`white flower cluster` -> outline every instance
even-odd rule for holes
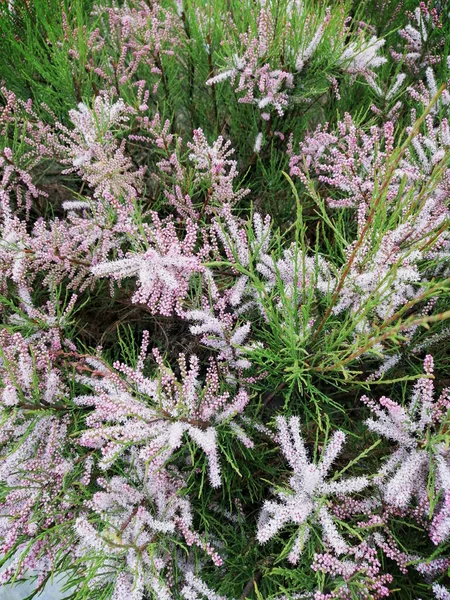
[[[370,483],[366,477],[355,477],[337,481],[333,478],[330,482],[325,481],[333,463],[341,451],[346,438],[344,432],[336,432],[323,450],[320,460],[316,463],[310,460],[300,432],[300,422],[298,417],[292,417],[288,420],[281,416],[277,418],[278,438],[282,452],[293,470],[289,489],[277,492],[280,502],[272,501],[265,501],[258,521],[257,538],[260,543],[265,543],[274,536],[288,523],[293,523],[300,527],[287,559],[294,564],[298,562],[309,535],[311,524],[321,527],[325,541],[338,555],[347,552],[348,545],[342,536],[327,506],[327,497],[337,494],[345,496],[363,490]]]

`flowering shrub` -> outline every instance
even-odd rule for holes
[[[449,9],[445,2],[356,2],[323,4],[297,0],[98,0],[2,2],[0,12],[0,328],[0,586],[30,581],[37,596],[52,577],[61,577],[61,596],[78,600],[176,600],[450,598],[450,392],[448,341],[450,337],[450,178]]]

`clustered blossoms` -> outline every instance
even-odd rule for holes
[[[101,589],[112,582],[113,588],[113,598],[126,598],[141,599],[146,589],[151,591],[159,598],[169,598],[173,597],[162,573],[172,559],[172,554],[176,552],[177,538],[181,538],[189,546],[196,544],[209,554],[217,567],[222,564],[221,558],[203,538],[192,530],[192,514],[188,500],[178,496],[182,484],[178,475],[145,468],[145,461],[135,460],[132,467],[136,477],[135,482],[117,476],[110,479],[100,478],[97,483],[101,490],[95,493],[90,501],[89,507],[95,516],[94,524],[83,513],[76,519],[75,528],[80,540],[75,552],[83,562],[87,555],[94,566],[96,555],[108,555],[107,560],[95,574],[91,587]],[[86,561],[89,567],[94,568]]]
[[[337,481],[335,475],[330,482],[324,481],[332,465],[339,455],[346,437],[342,432],[336,432],[324,448],[316,464],[308,459],[308,451],[302,438],[298,417],[277,417],[278,434],[276,438],[285,457],[293,470],[288,489],[275,490],[281,502],[265,501],[258,521],[257,540],[264,544],[290,522],[299,527],[287,557],[291,563],[298,564],[312,527],[320,526],[327,553],[315,556],[312,569],[330,574],[333,578],[341,575],[346,582],[356,575],[364,578],[364,583],[374,596],[365,591],[361,598],[381,598],[390,595],[387,586],[393,579],[390,575],[380,573],[380,564],[376,556],[376,546],[380,547],[406,574],[408,561],[414,559],[401,552],[388,528],[382,535],[379,531],[357,548],[349,545],[336,525],[351,514],[366,515],[367,521],[359,523],[362,528],[370,526],[384,527],[391,515],[415,516],[425,525],[434,544],[438,545],[450,538],[449,488],[450,482],[450,455],[444,441],[436,445],[434,436],[448,426],[448,412],[450,408],[449,389],[444,389],[438,399],[434,399],[433,372],[433,358],[429,354],[424,361],[425,377],[418,380],[413,389],[410,403],[406,408],[383,396],[377,403],[363,395],[362,400],[378,419],[367,419],[366,424],[370,430],[395,442],[398,446],[371,482],[364,476]],[[360,501],[347,497],[365,489],[371,485],[377,486],[383,495],[384,504],[375,497]],[[352,598],[351,590],[346,583],[329,595],[314,593],[314,600],[326,598]],[[437,500],[430,520],[430,502]],[[342,555],[351,556],[353,560],[338,558]],[[328,499],[330,495],[338,498],[331,503]],[[431,491],[429,482],[435,480]]]
[[[425,2],[421,2],[409,16],[410,22],[403,28],[399,30],[398,35],[401,39],[402,48],[398,50],[391,49],[391,54],[395,61],[400,62],[407,68],[414,73],[418,73],[421,68],[438,63],[440,60],[441,49],[444,43],[444,37],[432,42],[433,46],[430,46],[430,39],[435,31],[439,32],[442,27],[442,17],[434,7],[430,9]]]
[[[450,406],[450,389],[444,389],[438,399],[434,399],[434,387],[431,379],[421,378],[415,383],[409,404],[404,407],[386,397],[379,398],[379,406],[364,395],[361,400],[367,404],[377,419],[370,419],[366,422],[369,429],[397,443],[398,447],[383,467],[377,477],[385,499],[389,503],[402,508],[407,507],[413,498],[425,515],[429,502],[429,483],[432,474],[434,479],[434,496],[439,499],[430,526],[430,537],[436,545],[450,537],[450,454],[444,442],[436,444],[431,433],[445,427],[446,416]],[[433,373],[433,357],[429,354],[424,361],[425,376],[431,377]]]
[[[233,155],[234,151],[229,140],[225,142],[221,136],[210,146],[202,130],[198,129],[193,131],[193,142],[188,142],[187,146],[190,150],[189,158],[195,169],[195,183],[204,185],[208,189],[204,205],[205,209],[210,202],[214,201],[220,206],[224,204],[235,203],[248,194],[249,190],[240,190],[236,193],[233,189],[233,183],[238,174],[236,161],[229,157]]]
[[[305,175],[311,172],[315,174],[319,181],[339,192],[339,197],[327,196],[326,201],[331,208],[343,208],[356,207],[360,210],[367,211],[377,183],[384,177],[389,166],[389,158],[393,150],[394,123],[387,121],[382,128],[373,127],[369,134],[357,127],[354,123],[350,114],[346,114],[343,121],[339,122],[336,132],[330,133],[328,125],[319,125],[313,135],[307,137],[300,144],[300,153],[295,155],[290,148],[290,174],[305,179]],[[419,178],[419,169],[409,169],[408,177],[415,179]],[[396,194],[396,188],[392,185],[387,198],[389,202]]]
[[[213,487],[221,486],[216,427],[223,423],[230,424],[233,418],[241,413],[249,401],[249,397],[244,388],[231,397],[229,392],[221,392],[219,371],[211,361],[202,390],[199,374],[199,359],[192,355],[188,362],[185,355],[179,355],[178,366],[183,380],[179,382],[171,370],[165,367],[158,350],[154,348],[153,353],[159,369],[158,377],[152,380],[142,374],[142,360],[136,370],[121,364],[115,364],[116,369],[127,377],[127,381],[123,381],[117,374],[108,372],[95,358],[86,360],[102,376],[95,380],[85,375],[79,380],[94,388],[97,394],[76,397],[74,401],[77,405],[95,407],[86,422],[89,427],[80,437],[80,442],[83,446],[102,449],[101,467],[106,468],[116,461],[129,446],[141,447],[140,457],[163,465],[182,443],[183,434],[187,433],[205,453],[208,458],[210,480]],[[252,445],[245,435],[244,440]],[[137,392],[132,393],[133,386]]]
[[[388,64],[385,40],[374,25],[346,17],[344,7],[319,7],[314,15],[301,0],[268,1],[221,2],[223,14],[210,2],[96,2],[82,29],[74,26],[73,15],[61,12],[62,39],[55,45],[67,63],[76,95],[66,111],[21,98],[2,83],[0,113],[0,586],[33,577],[37,593],[53,575],[63,574],[74,600],[226,600],[255,597],[271,600],[375,600],[396,595],[404,584],[425,600],[448,598],[450,523],[450,389],[439,365],[446,363],[448,303],[450,199],[450,94],[442,85],[439,32],[446,18],[442,10],[421,2],[398,33],[403,47],[389,50],[397,71],[382,79],[379,68]],[[367,89],[369,122],[341,102],[340,83]],[[23,16],[14,2],[3,9],[17,23]],[[358,392],[382,385],[378,401]],[[341,117],[325,119],[329,99]],[[406,401],[406,381],[416,380]],[[423,374],[413,366],[423,358]]]
[[[203,271],[202,263],[194,251],[198,228],[189,218],[186,223],[186,234],[183,241],[179,240],[174,224],[170,221],[162,223],[157,213],[152,213],[152,226],[146,227],[146,235],[149,245],[148,249],[142,254],[129,253],[125,258],[110,262],[101,262],[92,267],[91,272],[97,277],[109,276],[116,281],[127,277],[138,276],[138,289],[132,297],[132,302],[145,304],[150,310],[169,317],[175,309],[178,314],[182,312],[181,303],[189,292],[189,281],[194,273]]]
[[[230,58],[228,68],[206,82],[211,86],[229,79],[234,86],[237,80],[235,92],[240,94],[239,102],[246,104],[255,104],[262,111],[262,118],[266,120],[270,119],[269,109],[273,109],[282,117],[288,102],[288,92],[293,86],[293,74],[279,69],[271,69],[270,63],[265,62],[268,53],[271,34],[273,32],[274,24],[272,16],[266,9],[262,8],[257,20],[258,35],[254,38],[250,31],[240,35],[240,41],[245,50],[242,56],[235,54]]]
[[[171,57],[175,55],[174,48],[181,43],[178,35],[179,23],[178,15],[164,7],[162,2],[148,3],[140,0],[135,7],[126,3],[120,7],[106,7],[98,3],[92,13],[100,17],[106,24],[107,35],[103,35],[97,26],[89,40],[90,55],[86,68],[97,75],[106,89],[120,95],[120,88],[130,83],[140,86],[140,105],[144,106],[150,95],[149,90],[143,91],[141,81],[135,82],[136,73],[143,67],[152,75],[154,80],[152,91],[155,95],[164,76],[162,61],[164,57]],[[118,58],[117,62],[111,58],[104,64],[99,65],[96,54],[103,49],[107,49],[111,55]],[[72,52],[72,56],[77,59],[76,52]]]
[[[305,92],[302,81],[308,74],[310,65],[321,60],[319,48],[331,53],[334,68],[339,76],[350,75],[351,84],[359,75],[372,82],[375,76],[374,69],[384,64],[387,59],[377,53],[386,41],[373,36],[368,39],[362,32],[355,41],[346,42],[350,30],[347,22],[342,23],[336,36],[336,29],[329,26],[333,16],[329,7],[320,15],[305,14],[302,3],[289,2],[278,48],[271,43],[275,37],[281,15],[274,16],[264,1],[256,10],[255,28],[249,27],[247,31],[239,34],[237,42],[234,34],[239,25],[235,22],[230,29],[232,34],[222,45],[226,46],[225,65],[217,75],[213,73],[206,83],[214,89],[219,84],[229,81],[238,97],[238,103],[254,105],[259,112],[260,130],[255,138],[254,151],[257,155],[267,137],[261,130],[265,129],[272,135],[270,128],[262,125],[283,116],[299,102],[311,103],[315,91]],[[337,96],[340,98],[338,81],[335,76],[329,75],[329,81]],[[279,52],[285,57],[282,68],[273,65],[279,62]],[[302,31],[301,39],[296,35],[296,31]],[[279,138],[284,139],[283,133],[276,132]]]
[[[344,495],[359,492],[370,484],[366,477],[348,478],[342,481],[324,481],[333,463],[341,451],[346,438],[342,432],[336,432],[324,450],[318,464],[309,461],[304,443],[301,437],[299,419],[292,416],[288,423],[284,417],[277,417],[278,431],[277,437],[283,453],[294,471],[290,481],[291,490],[277,492],[282,503],[270,501],[264,503],[258,523],[257,539],[260,543],[264,543],[276,534],[286,523],[293,522],[300,527],[288,557],[289,562],[297,564],[310,533],[310,523],[318,524],[322,530],[325,541],[338,556],[348,551],[348,545],[340,533],[326,505],[328,495],[339,494]]]
[[[249,402],[245,392],[239,392],[231,403],[227,393],[219,394],[217,373],[212,368],[207,378],[200,408],[195,408],[198,391],[198,362],[193,356],[189,370],[184,366],[184,381],[180,385],[162,364],[155,350],[162,372],[159,382],[145,378],[139,367],[135,371],[120,364],[116,368],[127,376],[128,384],[95,357],[82,357],[68,348],[59,348],[43,339],[29,338],[1,331],[2,360],[0,364],[3,387],[1,398],[2,412],[1,436],[6,452],[2,454],[1,475],[8,492],[1,503],[2,554],[15,550],[17,556],[2,574],[2,583],[15,574],[21,577],[29,569],[38,574],[38,585],[44,582],[53,569],[60,553],[67,552],[83,564],[91,562],[96,575],[90,584],[95,588],[113,583],[115,597],[121,598],[126,590],[135,598],[141,598],[145,589],[154,589],[162,599],[172,597],[161,575],[176,549],[176,536],[180,536],[188,546],[196,545],[220,567],[222,559],[210,543],[193,529],[193,518],[189,500],[180,495],[184,485],[182,473],[163,468],[168,457],[180,444],[185,430],[209,456],[212,485],[220,485],[220,472],[215,441],[216,431],[210,423],[231,420]],[[78,443],[81,453],[74,450],[68,455],[65,444],[75,408],[96,407],[87,418],[88,429],[80,436]],[[103,454],[96,483],[99,489],[83,506],[75,503],[67,484],[88,486],[94,478],[93,451],[100,446]],[[84,361],[75,363],[79,381],[92,389],[94,395],[70,397],[68,385],[63,378],[64,366],[78,358]],[[152,409],[130,395],[129,385],[135,385],[142,398],[157,394],[158,385],[163,385],[157,405]],[[108,467],[119,458],[129,467],[128,478],[108,474]],[[51,540],[52,527],[65,532],[56,546]],[[97,568],[95,557],[108,550],[110,557]],[[114,576],[108,574],[108,564],[117,570]],[[138,453],[139,435],[142,441],[142,450]],[[148,431],[143,420],[147,411]],[[168,548],[160,542],[168,537]],[[223,407],[217,417],[217,407]],[[186,409],[179,407],[182,400]]]
[[[30,568],[37,572],[40,584],[52,570],[58,552],[70,549],[70,543],[62,536],[56,546],[49,533],[53,527],[61,527],[61,532],[73,514],[73,502],[65,490],[64,481],[73,476],[74,464],[72,451],[68,453],[65,444],[67,438],[69,419],[64,407],[68,389],[55,362],[56,349],[55,344],[48,344],[45,339],[28,340],[19,333],[10,334],[4,329],[0,334],[0,346],[1,350],[0,369],[2,383],[1,398],[1,477],[7,492],[2,498],[0,523],[2,546],[2,555],[7,555],[13,548],[19,552],[17,556],[0,576],[3,584],[17,571],[20,577]],[[26,556],[20,559],[20,552],[27,549]]]

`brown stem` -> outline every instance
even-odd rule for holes
[[[88,453],[81,457],[80,457],[74,461],[74,465],[79,464],[88,459],[91,455],[95,453],[96,450],[95,449],[88,452]]]
[[[57,258],[61,260],[66,260],[72,264],[84,266],[91,266],[91,262],[82,260],[81,259],[71,258],[64,256],[60,256],[58,248],[57,250],[56,248],[54,253]],[[30,255],[30,254],[34,255],[35,254],[32,250],[28,249],[23,249],[24,253]]]
[[[206,209],[208,206],[212,193],[212,188],[210,187],[207,192],[207,194],[205,200],[203,204],[202,211],[202,215],[205,213]]]
[[[255,573],[247,583],[244,588],[241,597],[240,595],[240,600],[245,600],[253,589],[254,588],[254,584],[258,582],[260,580],[261,576],[261,572],[259,571]]]
[[[59,411],[66,411],[69,409],[68,408],[64,406],[50,405],[36,404],[20,403],[16,405],[13,405],[24,410],[50,410],[48,409]]]
[[[127,518],[122,524],[119,529],[119,534],[122,534],[131,522],[132,520],[136,515],[141,505],[142,504],[137,504],[134,508],[130,514]]]
[[[269,404],[271,400],[275,397],[277,393],[286,387],[286,382],[281,382],[275,390],[267,396],[268,397],[264,400],[263,405],[265,407]]]
[[[313,342],[323,328],[342,289],[348,274],[356,257],[358,250],[363,244],[367,233],[375,216],[377,207],[383,199],[383,195],[390,183],[395,170],[399,163],[410,142],[418,133],[421,125],[433,106],[441,95],[446,86],[443,84],[433,98],[424,113],[416,122],[411,132],[400,148],[398,153],[386,175],[385,179],[379,193],[374,202],[365,224],[342,273],[337,286],[330,303],[318,327],[312,336]]]

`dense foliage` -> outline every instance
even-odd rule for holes
[[[450,325],[450,125],[450,93],[446,88],[450,67],[450,8],[446,1],[386,0],[347,1],[289,0],[11,0],[0,4],[0,584],[14,584],[31,577],[37,595],[52,577],[64,575],[65,597],[78,600],[373,599],[450,599]]]

